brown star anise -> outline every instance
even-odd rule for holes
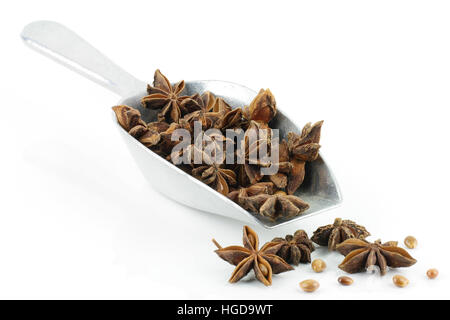
[[[112,108],[116,115],[118,121],[122,128],[126,130],[128,132],[134,127],[138,125],[145,126],[146,126],[146,123],[142,120],[141,119],[141,115],[139,111],[138,110],[128,106],[124,105],[118,105],[120,106],[115,106]]]
[[[315,250],[314,246],[307,234],[304,230],[298,230],[292,235],[287,235],[284,239],[278,237],[273,239],[272,242],[278,243],[282,243],[282,246],[276,254],[282,258],[287,262],[291,264],[297,265],[301,262],[302,263],[311,263],[311,252]]]
[[[253,196],[261,194],[273,194],[274,190],[274,184],[271,182],[261,182],[255,184],[248,187],[243,187],[237,190],[231,191],[228,195],[229,198],[242,206],[243,205],[243,201],[246,197]]]
[[[172,141],[172,135],[176,129],[184,129],[189,131],[191,129],[188,123],[181,119],[180,119],[179,123],[172,122],[170,125],[163,121],[151,123],[158,131],[161,130],[160,132],[161,140],[159,144],[151,149],[162,157],[165,157],[171,153],[175,145],[176,145],[181,141]],[[170,157],[166,160],[170,161]]]
[[[160,121],[164,120],[167,122],[178,122],[183,115],[194,111],[198,109],[198,103],[189,96],[181,96],[181,94],[184,89],[185,85],[184,81],[181,81],[172,86],[168,79],[158,70],[155,71],[153,86],[148,85],[147,88],[148,96],[143,97],[141,100],[142,105],[147,108],[154,109],[162,109],[158,117]]]
[[[394,268],[411,266],[416,263],[416,260],[405,250],[396,246],[395,242],[381,243],[380,239],[372,243],[370,243],[364,240],[353,238],[351,238],[338,245],[335,249],[345,256],[345,258],[339,266],[339,268],[349,273],[354,273],[361,272],[372,269],[375,265],[379,266],[381,275],[385,275],[389,267]]]
[[[319,121],[312,125],[309,123],[305,125],[300,135],[296,134],[292,132],[288,133],[288,146],[291,158],[292,169],[289,176],[289,181],[286,189],[288,194],[294,194],[295,192],[304,181],[305,171],[305,162],[313,161],[317,159],[320,147],[319,143],[320,139],[321,129],[323,121]]]
[[[184,118],[191,126],[193,129],[195,121],[200,121],[202,125],[202,129],[206,130],[212,127],[214,123],[218,120],[221,115],[221,112],[225,112],[232,109],[228,106],[224,100],[220,98],[216,98],[211,92],[207,91],[201,95],[195,94],[192,98],[197,105],[198,110],[190,113],[184,116]]]
[[[288,145],[286,140],[282,140],[279,144],[279,159],[277,164],[279,172],[270,176],[269,177],[270,181],[274,183],[278,187],[276,188],[282,189],[286,188],[288,182],[288,178],[287,174],[289,174],[293,168],[292,164],[289,160],[289,154]]]
[[[210,165],[203,165],[199,167],[192,170],[192,175],[201,181],[208,185],[209,185],[217,191],[224,195],[228,195],[229,191],[229,185],[236,185],[236,176],[233,170],[223,168],[225,167],[214,163]]]
[[[245,173],[251,185],[258,182],[263,178],[263,174],[261,171],[261,167],[269,167],[271,164],[269,159],[272,131],[266,123],[261,122],[251,121],[249,126],[245,134],[245,162],[243,166]]]
[[[350,238],[355,238],[364,239],[371,234],[363,227],[350,220],[343,220],[340,218],[336,218],[333,224],[328,225],[320,227],[313,233],[311,240],[321,246],[328,246],[329,251],[335,250],[337,245],[342,242]]]
[[[288,219],[300,215],[308,209],[309,209],[309,205],[298,197],[291,195],[286,195],[284,191],[279,191],[272,195],[264,194],[242,198],[242,206],[246,209],[259,214],[272,220],[283,218]]]
[[[159,143],[160,139],[161,139],[160,134],[154,127],[148,125],[141,119],[141,115],[139,111],[133,108],[124,105],[120,105],[112,108],[116,115],[120,125],[132,136],[139,140],[143,144],[147,147],[151,147]]]
[[[275,99],[273,95],[269,89],[261,89],[257,95],[252,101],[249,106],[244,107],[243,112],[244,117],[248,120],[251,120],[265,123],[269,123],[273,119],[276,114],[276,103]]]
[[[213,242],[219,249],[214,251],[223,259],[236,267],[231,276],[229,282],[233,283],[237,282],[250,272],[253,267],[256,278],[265,285],[268,286],[272,284],[272,275],[280,273],[294,269],[282,259],[275,254],[283,244],[279,243],[267,242],[260,250],[258,235],[249,227],[244,225],[243,232],[243,247],[239,246],[231,246],[223,248],[213,239]]]
[[[216,128],[222,130],[239,128],[247,125],[246,121],[243,119],[242,114],[242,109],[240,108],[235,108],[237,109],[229,110],[225,110],[216,122],[214,126]]]

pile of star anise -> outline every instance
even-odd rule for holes
[[[283,218],[285,219],[300,215],[308,209],[309,205],[294,194],[303,182],[305,177],[305,163],[316,160],[318,156],[322,121],[313,124],[307,123],[300,134],[290,132],[286,139],[279,142],[278,172],[271,175],[263,175],[260,169],[274,164],[262,159],[254,160],[248,155],[252,152],[258,152],[262,145],[271,145],[271,132],[270,123],[277,113],[275,98],[269,90],[261,90],[249,105],[233,109],[221,98],[210,92],[198,93],[191,96],[182,95],[185,85],[183,80],[173,85],[160,71],[155,71],[153,86],[148,85],[148,95],[140,100],[144,108],[159,110],[157,122],[144,123],[139,111],[131,107],[123,105],[113,107],[119,123],[127,132],[153,151],[170,161],[183,155],[171,152],[178,142],[171,140],[172,134],[176,129],[185,129],[192,133],[196,121],[200,122],[203,130],[216,128],[222,133],[209,137],[216,143],[222,143],[224,148],[226,144],[225,130],[241,128],[245,131],[260,129],[265,129],[268,134],[257,136],[257,143],[245,145],[244,163],[231,165],[221,162],[204,161],[202,164],[178,165],[182,169],[237,203],[243,208],[272,220]],[[195,141],[191,141],[190,152],[198,147]]]

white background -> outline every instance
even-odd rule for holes
[[[449,298],[449,161],[450,3],[446,1],[129,1],[14,1],[2,6],[0,25],[1,148],[0,155],[0,298],[245,298],[249,299],[388,298]],[[271,232],[254,226],[263,242],[301,228],[310,234],[320,225],[331,223],[335,217],[348,218],[366,226],[373,235],[370,239],[399,240],[410,234],[418,238],[419,248],[410,252],[419,262],[411,268],[391,271],[385,276],[362,274],[354,276],[355,282],[352,287],[341,287],[335,279],[344,273],[336,268],[342,257],[319,248],[312,257],[322,257],[329,265],[324,274],[314,274],[307,264],[273,278],[273,286],[267,288],[251,278],[233,285],[226,282],[234,268],[214,255],[213,236],[223,245],[241,243],[242,223],[196,211],[170,201],[149,187],[134,164],[110,118],[110,109],[119,97],[23,46],[19,38],[20,30],[29,22],[42,19],[58,21],[73,29],[138,78],[151,81],[154,69],[159,68],[172,80],[219,79],[240,83],[254,89],[270,87],[280,105],[299,124],[324,119],[322,150],[335,173],[344,194],[344,205],[338,209]],[[320,280],[321,288],[311,295],[301,292],[297,283],[308,278]],[[410,278],[409,288],[394,288],[391,279],[397,272]],[[427,279],[424,272],[431,267],[440,269],[440,277],[433,281]]]

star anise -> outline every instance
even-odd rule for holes
[[[298,230],[292,235],[286,235],[285,239],[277,237],[271,241],[277,243],[282,243],[282,246],[276,254],[282,258],[287,262],[291,264],[297,265],[300,263],[311,263],[311,254],[315,249],[313,244],[304,230]]]
[[[296,134],[292,132],[288,133],[288,145],[291,158],[292,169],[289,176],[289,181],[286,189],[288,194],[294,194],[295,192],[304,181],[305,171],[305,162],[310,162],[317,159],[320,147],[319,143],[320,139],[321,129],[323,121],[319,121],[313,125],[309,123],[305,125],[300,135]]]
[[[137,139],[144,145],[147,147],[151,147],[157,145],[160,141],[161,137],[158,131],[153,130],[147,126],[140,125],[132,128],[129,132],[129,134]]]
[[[255,196],[255,195],[264,194],[273,194],[274,190],[274,184],[271,182],[262,182],[254,184],[248,187],[243,187],[237,190],[231,191],[228,195],[229,198],[235,202],[243,206],[243,202],[246,197]]]
[[[116,115],[120,125],[132,136],[139,140],[143,144],[147,147],[151,147],[157,145],[161,139],[160,134],[154,127],[148,125],[141,119],[141,115],[139,111],[133,108],[123,105],[112,107]]]
[[[198,136],[195,143],[196,145],[201,147],[204,153],[205,151],[212,161],[218,164],[223,164],[226,159],[226,152],[227,148],[232,148],[235,142],[224,136],[220,131],[216,129],[212,129]]]
[[[269,176],[270,181],[274,183],[278,187],[276,188],[282,189],[286,188],[288,182],[288,178],[287,174],[289,174],[293,168],[292,164],[289,160],[289,154],[288,145],[286,140],[282,140],[279,144],[279,159],[277,164],[279,172],[273,175]]]
[[[237,282],[250,272],[253,267],[256,278],[265,285],[268,286],[272,284],[272,275],[280,273],[294,269],[282,259],[275,254],[283,244],[279,243],[275,243],[271,242],[267,243],[260,249],[258,236],[250,227],[244,225],[243,232],[243,247],[239,246],[231,246],[223,248],[213,239],[213,242],[219,249],[214,251],[223,259],[236,267],[231,276],[229,282],[233,283]]]
[[[175,145],[176,145],[181,141],[172,141],[172,135],[176,129],[184,129],[190,131],[191,129],[188,123],[181,119],[178,124],[174,122],[169,125],[163,121],[151,123],[158,131],[161,130],[160,132],[161,140],[159,144],[151,149],[156,153],[163,157],[170,155]],[[166,160],[170,161],[170,157]]]
[[[395,242],[381,243],[380,239],[372,243],[370,243],[364,240],[353,238],[351,238],[338,245],[335,249],[345,256],[345,258],[339,266],[339,268],[349,273],[354,273],[361,272],[372,269],[375,265],[379,266],[381,275],[385,275],[389,267],[394,268],[411,266],[416,263],[416,260],[405,250],[396,246]]]
[[[229,185],[236,185],[236,176],[233,170],[223,168],[225,167],[214,163],[210,165],[203,165],[199,167],[192,170],[192,175],[201,181],[208,185],[209,185],[217,191],[224,195],[228,195],[229,191]]]
[[[212,127],[215,122],[220,118],[222,112],[226,112],[226,110],[231,110],[231,107],[228,106],[224,100],[220,98],[216,98],[211,92],[207,91],[201,95],[195,94],[192,98],[197,104],[196,108],[198,108],[198,110],[188,114],[183,117],[189,124],[190,122],[192,129],[194,126],[194,121],[200,121],[202,125],[202,129],[206,130]]]
[[[275,99],[273,95],[269,89],[261,89],[257,95],[252,101],[249,106],[246,106],[243,110],[243,114],[246,119],[265,123],[269,123],[276,115],[276,103]]]
[[[259,214],[272,220],[283,218],[288,219],[300,215],[309,209],[309,205],[298,197],[297,196],[289,195],[282,191],[279,191],[272,195],[264,194],[248,197],[242,197],[242,206],[246,209]]]
[[[163,120],[169,123],[174,122],[178,122],[183,115],[194,111],[198,109],[198,103],[189,96],[182,96],[181,94],[184,89],[185,85],[184,81],[181,81],[172,86],[168,79],[158,70],[155,71],[153,86],[148,85],[147,88],[148,96],[143,97],[141,100],[142,105],[147,108],[154,109],[162,109],[157,118],[161,121]]]
[[[333,224],[328,225],[320,227],[313,233],[311,240],[321,246],[328,246],[329,251],[335,250],[337,245],[342,242],[348,239],[352,238],[356,238],[363,239],[371,234],[363,227],[350,220],[343,220],[340,218],[336,218]]]
[[[269,167],[271,164],[269,158],[270,147],[271,143],[272,131],[266,123],[261,122],[251,121],[249,126],[245,134],[245,162],[243,165],[245,172],[251,185],[258,182],[263,178],[263,174],[261,171],[261,167]]]
[[[241,108],[237,108],[232,110],[228,110],[222,113],[221,117],[217,120],[214,126],[216,128],[222,130],[240,128],[244,127],[248,125],[247,121],[243,119],[242,114],[242,110]]]
[[[141,119],[141,115],[139,111],[138,110],[128,106],[124,105],[120,105],[112,108],[116,115],[118,121],[122,128],[126,130],[128,132],[134,127],[138,125],[145,126],[146,126],[146,123]]]

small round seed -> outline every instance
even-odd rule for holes
[[[313,292],[317,290],[319,288],[320,284],[315,280],[309,279],[303,281],[299,284],[301,289],[306,292]]]
[[[353,284],[354,280],[351,278],[347,276],[342,276],[338,278],[338,281],[341,285],[348,286],[352,284]]]
[[[405,287],[409,284],[409,280],[405,277],[400,275],[395,275],[393,278],[393,282],[397,287],[401,287],[401,288]]]
[[[259,264],[259,268],[264,276],[266,277],[269,273],[268,269],[267,268],[264,264]]]
[[[438,276],[439,272],[438,270],[433,268],[434,269],[430,269],[427,271],[427,275],[429,279],[434,279]]]
[[[316,259],[312,261],[311,266],[314,271],[318,273],[322,272],[326,267],[326,263],[322,260],[320,259]]]
[[[405,246],[410,249],[413,249],[417,247],[418,243],[417,239],[415,237],[411,236],[407,236],[404,241]]]

